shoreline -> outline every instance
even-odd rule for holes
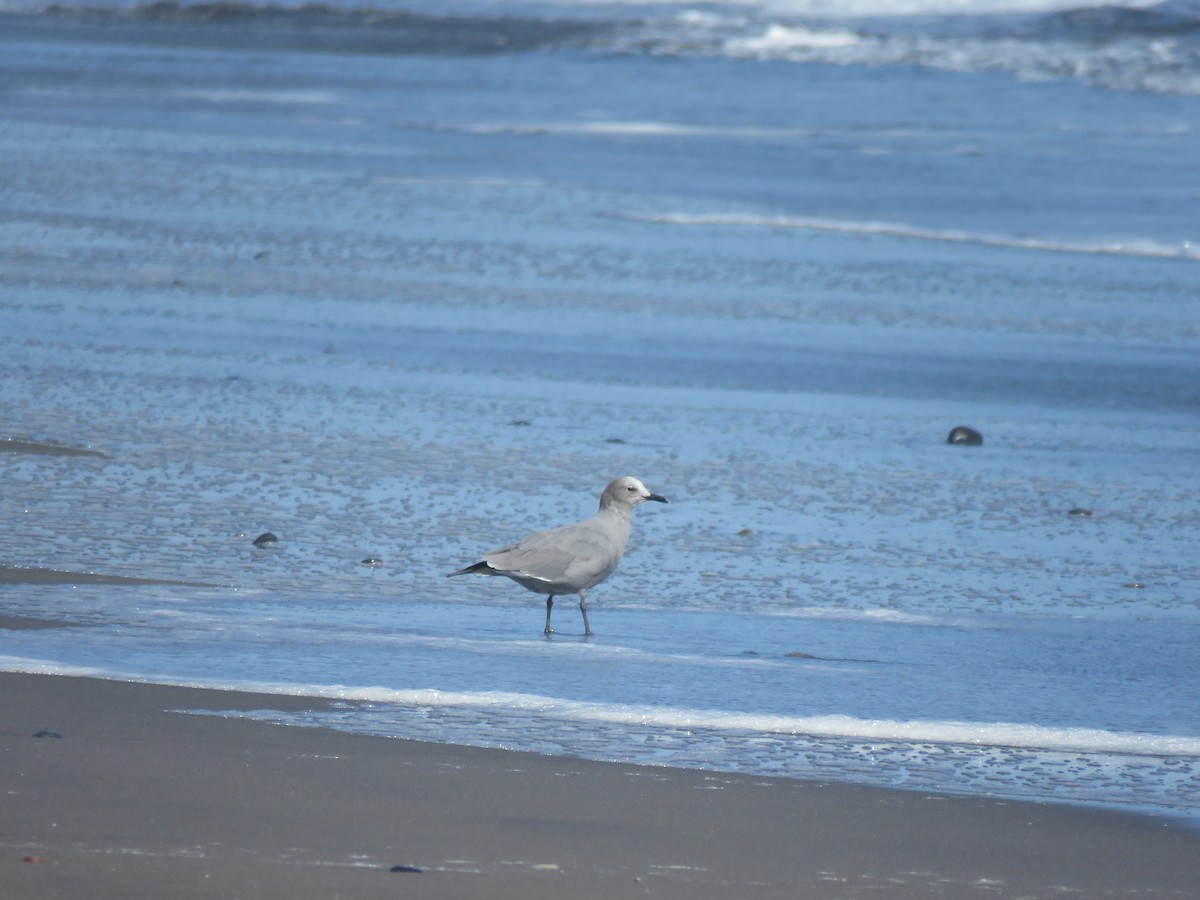
[[[436,744],[177,712],[171,710],[320,709],[330,701],[61,676],[0,673],[0,732],[5,802],[0,808],[0,879],[21,895],[57,898],[89,896],[376,896],[396,888],[416,897],[690,897],[834,897],[1109,896],[1191,897],[1200,878],[1200,834],[1171,820],[1112,810],[588,761],[513,751]]]

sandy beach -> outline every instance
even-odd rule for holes
[[[1,674],[4,803],[0,807],[0,878],[9,896],[51,898],[108,897],[675,897],[1191,897],[1200,878],[1200,834],[1160,820],[1098,810],[603,763],[364,736],[181,713],[177,710],[318,709],[324,701],[53,676]]]

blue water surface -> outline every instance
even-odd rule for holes
[[[689,15],[677,9],[513,4],[462,5],[381,40],[379,26],[327,8],[290,20],[250,5],[222,24],[104,8],[91,15],[3,12],[0,246],[0,437],[65,443],[104,455],[2,454],[0,564],[167,580],[171,585],[0,585],[0,610],[77,626],[4,633],[0,667],[326,697],[336,708],[295,717],[263,708],[263,719],[596,758],[1153,809],[1195,818],[1200,787],[1200,592],[1194,553],[1200,520],[1200,254],[1196,253],[1197,109],[1186,27],[1152,53],[1130,19],[1112,18],[1102,41],[1063,37],[1081,25],[1049,4],[1036,16],[895,18],[885,3],[851,23],[753,5]],[[553,637],[542,636],[542,598],[504,581],[444,576],[525,532],[589,516],[606,481],[629,473],[672,501],[637,510],[626,560],[588,599],[596,638],[584,641],[571,597],[557,602]],[[947,446],[954,425],[980,429],[982,447]],[[510,46],[481,48],[480,33],[510,34]],[[250,541],[268,530],[279,544],[259,550]]]

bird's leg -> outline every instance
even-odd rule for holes
[[[579,593],[580,600],[579,607],[582,615],[584,627],[584,632],[585,636],[590,636],[593,634],[588,623],[587,611],[585,595],[585,591],[581,590]]]
[[[544,633],[548,635],[552,633],[550,622],[551,611],[553,606],[553,593],[546,598],[546,619]]]

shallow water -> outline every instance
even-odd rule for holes
[[[5,454],[0,563],[210,583],[214,587],[0,586],[4,611],[83,623],[86,627],[5,634],[0,667],[337,697],[339,711],[304,719],[351,730],[654,763],[1156,809],[1195,818],[1200,787],[1200,598],[1194,552],[1200,517],[1200,274],[1195,249],[1196,99],[1184,89],[1119,91],[1076,74],[1028,83],[997,68],[728,53],[680,42],[696,19],[645,18],[679,43],[630,43],[629,16],[591,6],[559,13],[602,25],[586,42],[507,22],[543,43],[517,52],[318,51],[259,12],[246,14],[281,43],[248,50],[195,22],[142,22],[133,31],[86,18],[26,16],[4,34],[0,217],[0,435],[94,447],[104,458]],[[556,636],[541,637],[542,599],[503,580],[445,579],[443,575],[527,531],[591,515],[604,483],[632,473],[672,503],[638,510],[626,561],[589,599],[595,638],[584,642],[570,597],[555,606]],[[984,432],[983,447],[946,446],[946,432],[962,423]],[[250,540],[269,529],[281,542],[260,550]]]

